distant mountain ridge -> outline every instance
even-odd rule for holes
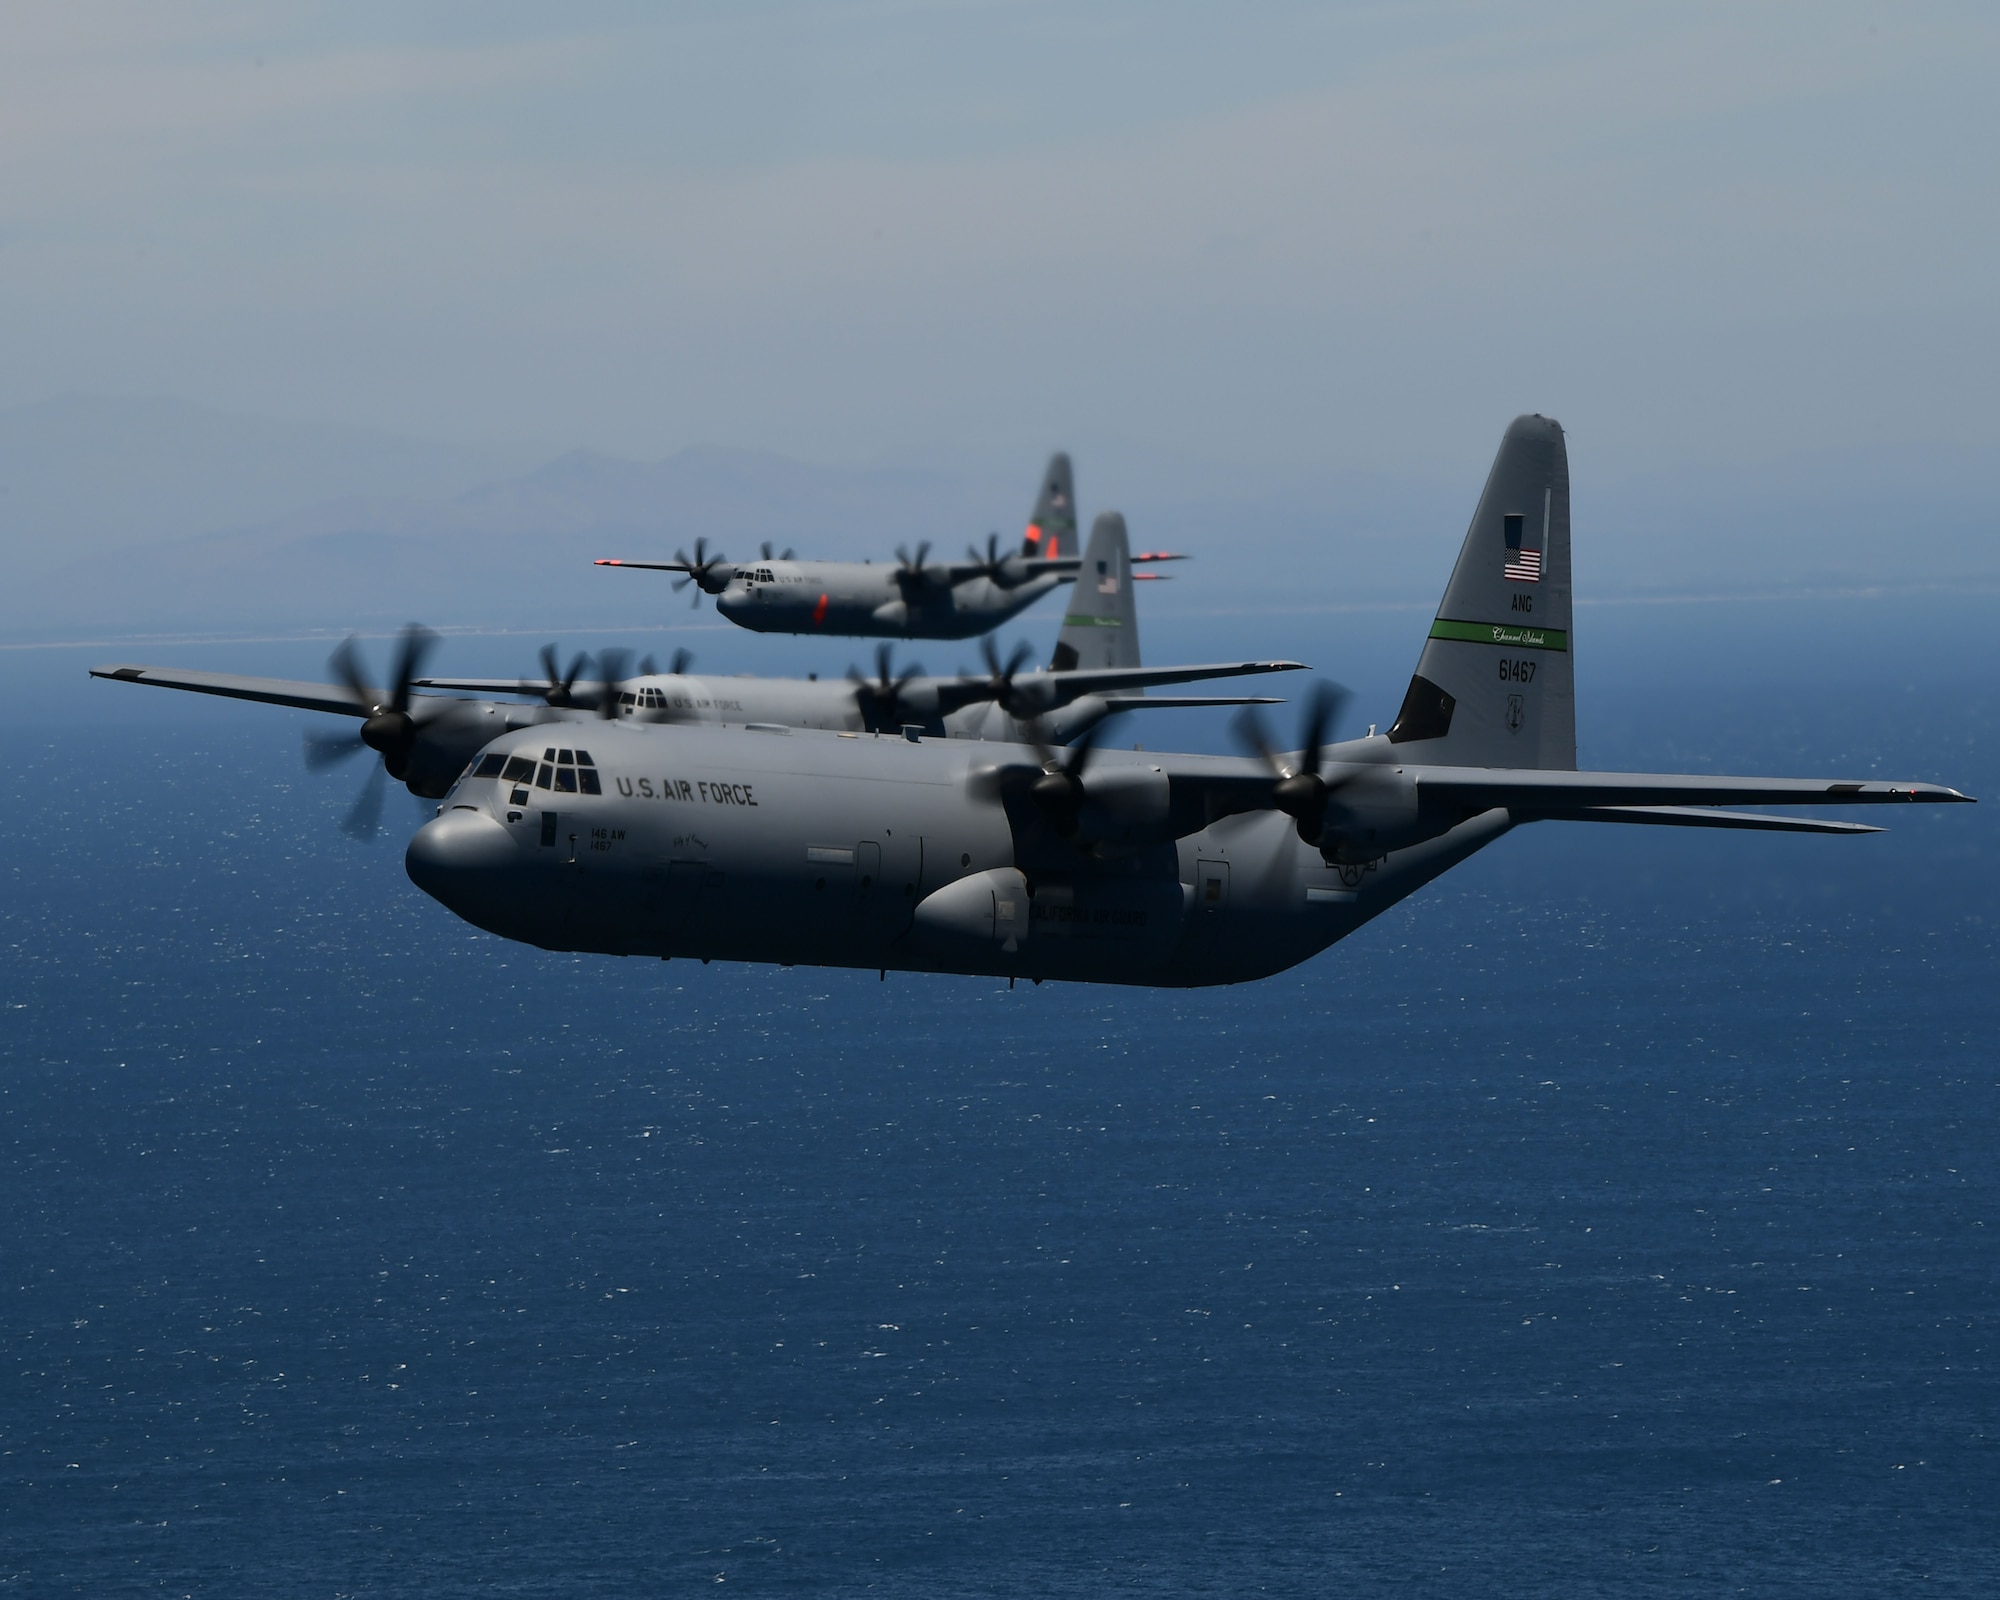
[[[822,465],[749,449],[699,445],[650,463],[579,449],[537,463],[521,448],[436,445],[381,433],[232,418],[178,402],[71,399],[0,412],[0,626],[14,642],[195,632],[384,629],[414,617],[446,627],[559,630],[653,627],[688,617],[666,576],[593,568],[599,555],[658,559],[699,539],[742,558],[767,541],[809,557],[891,560],[896,547],[929,541],[940,558],[1021,524],[1041,460],[970,470]],[[1579,599],[2000,583],[2000,527],[1982,459],[1969,452],[1888,452],[1704,469],[1667,468],[1622,482],[1601,480],[1572,447]],[[1440,591],[1485,470],[1483,461],[1421,479],[1329,468],[1280,478],[1175,464],[1176,479],[1214,487],[1175,495],[1124,466],[1142,493],[1101,494],[1090,456],[1079,453],[1079,499],[1086,518],[1117,504],[1141,545],[1187,550],[1197,558],[1146,596],[1149,612],[1267,609],[1274,615],[1360,604],[1428,604]]]

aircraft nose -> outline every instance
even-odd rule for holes
[[[482,812],[455,808],[421,827],[406,849],[406,870],[413,883],[448,907],[476,921],[483,904],[496,899],[503,886],[501,874],[519,859],[516,843],[503,826]]]

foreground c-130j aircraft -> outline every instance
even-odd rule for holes
[[[1523,415],[1508,428],[1397,718],[1386,734],[1329,744],[1331,693],[1309,712],[1299,753],[1246,759],[986,743],[777,728],[597,726],[523,730],[490,743],[408,845],[405,865],[414,883],[466,920],[499,936],[557,950],[1174,986],[1222,984],[1273,975],[1324,949],[1519,824],[1549,820],[1833,833],[1876,831],[1854,824],[1711,809],[1720,806],[1888,804],[1968,799],[1952,789],[1912,782],[1580,772],[1575,769],[1569,483],[1563,430],[1550,418]]]
[[[698,539],[692,556],[680,551],[674,561],[598,560],[595,565],[679,573],[676,590],[695,585],[695,605],[703,593],[714,596],[720,616],[753,631],[913,639],[964,639],[988,633],[1061,585],[1077,581],[1080,568],[1072,469],[1068,455],[1056,453],[1045,470],[1035,507],[1018,549],[1002,553],[997,534],[989,536],[985,552],[969,548],[964,562],[931,562],[927,541],[914,554],[899,548],[897,563],[796,561],[789,550],[775,556],[767,543],[760,560],[732,563]],[[1183,558],[1168,552],[1143,552],[1129,559],[1136,566]],[[1140,581],[1156,575],[1136,573]]]

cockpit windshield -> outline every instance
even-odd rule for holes
[[[597,795],[602,793],[599,775],[588,751],[567,749],[545,748],[542,761],[537,765],[523,758],[515,758],[526,769],[532,767],[534,771],[534,787],[556,793]]]

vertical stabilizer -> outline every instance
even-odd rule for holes
[[[1537,414],[1517,417],[1505,434],[1398,717],[1388,736],[1403,761],[1428,764],[1574,770],[1575,764],[1569,475],[1561,425]]]
[[[1052,456],[1044,473],[1034,510],[1024,535],[1021,551],[1022,556],[1054,558],[1076,553],[1077,527],[1071,461],[1066,453],[1058,452]]]
[[[1079,668],[1134,667],[1141,665],[1128,536],[1123,516],[1109,511],[1095,520],[1051,663],[1051,670],[1073,670]]]

